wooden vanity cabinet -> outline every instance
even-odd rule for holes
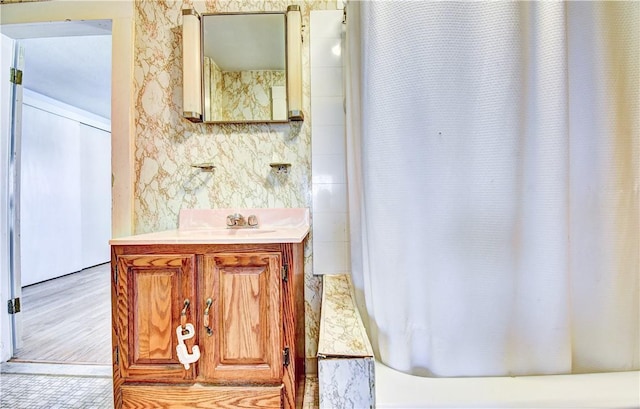
[[[112,245],[113,372],[115,408],[257,408],[301,408],[304,380],[304,320],[302,243],[286,244],[180,245]],[[185,341],[189,352],[197,345],[200,352],[200,358],[187,369],[178,359],[176,349],[178,338],[176,331],[182,322],[194,324],[194,337]]]

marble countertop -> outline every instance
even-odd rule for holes
[[[323,275],[323,287],[321,317],[318,351],[318,358],[339,357],[347,358],[360,357],[374,357],[373,351],[353,297],[353,287],[349,275],[342,274],[338,275]]]
[[[118,238],[110,240],[111,245],[180,244],[241,244],[264,243],[301,243],[310,231],[310,223],[309,210],[305,208],[259,209],[185,209],[180,212],[178,229],[167,230]],[[259,224],[257,228],[228,229],[226,225],[226,216],[240,212],[246,219],[251,215],[257,216]]]

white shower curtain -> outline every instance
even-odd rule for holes
[[[351,1],[347,10],[346,68],[348,177],[353,279],[364,300],[363,310],[378,358],[395,369],[426,376],[487,376],[632,370],[640,367],[639,281],[640,245],[639,40],[640,2],[523,2]]]

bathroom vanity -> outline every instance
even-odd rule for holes
[[[113,379],[115,408],[183,407],[222,408],[296,408],[301,406],[304,389],[304,349],[303,242],[309,230],[308,209],[217,209],[213,210],[186,210],[180,213],[179,229],[146,234],[111,240],[112,256]],[[226,226],[228,214],[256,215],[258,226]]]

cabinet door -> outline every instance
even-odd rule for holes
[[[177,340],[176,329],[181,323],[181,315],[185,300],[189,299],[190,304],[186,311],[186,321],[196,326],[195,319],[194,281],[195,255],[127,255],[117,257],[118,273],[118,315],[119,360],[121,375],[125,381],[181,381],[194,378],[194,365],[187,371],[178,360],[176,350]],[[197,334],[185,342],[190,352],[198,337]]]
[[[202,275],[204,290],[203,300],[209,297],[212,299],[212,311],[210,317],[211,335],[203,328],[201,339],[206,351],[201,368],[201,374],[205,381],[233,384],[250,382],[278,384],[282,381],[283,367],[282,357],[283,351],[281,307],[281,253],[218,253],[204,256],[204,267]]]

